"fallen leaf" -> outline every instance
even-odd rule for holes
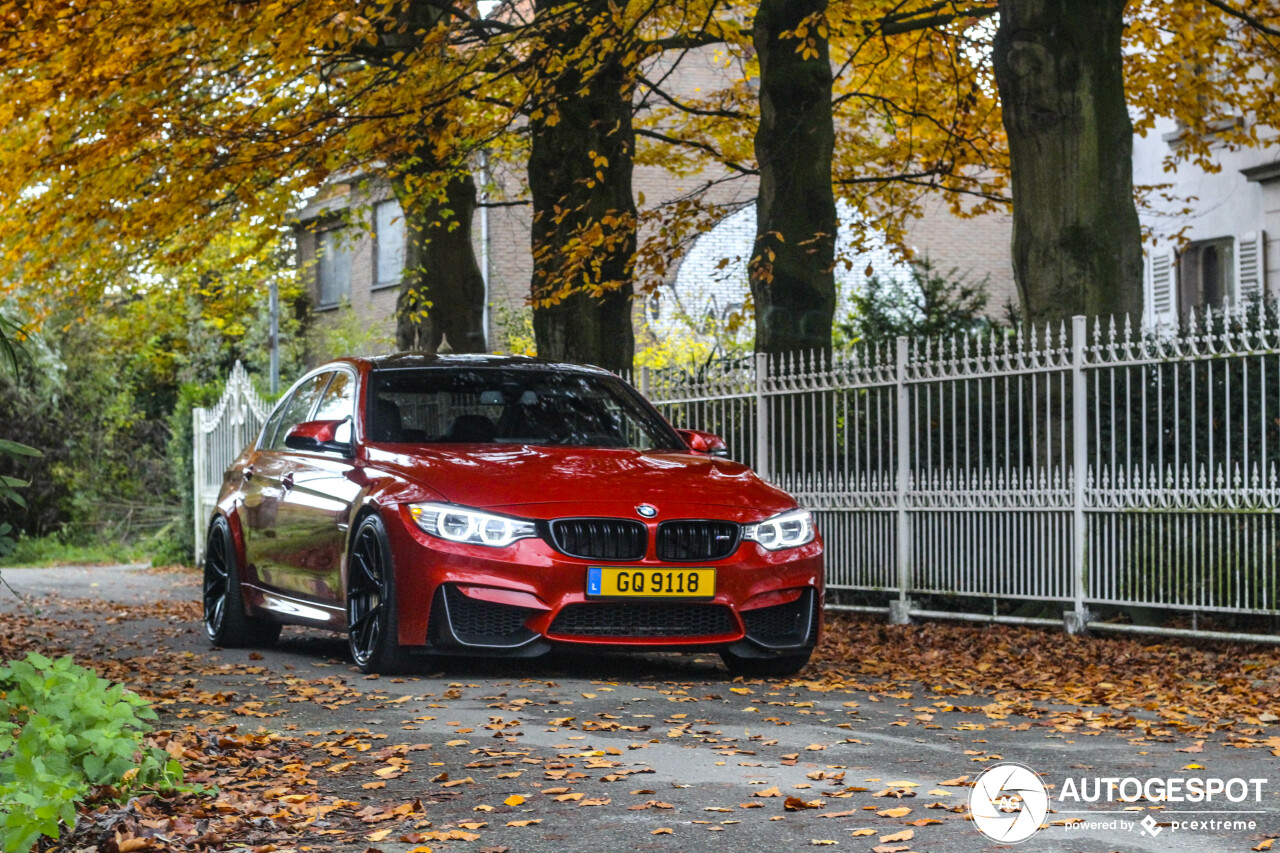
[[[503,801],[505,805],[513,807],[518,806],[524,803],[526,799],[521,795],[515,794],[508,797]]]
[[[897,807],[878,811],[877,810],[877,815],[884,817],[897,818],[903,817],[910,813],[911,809],[907,807]]]
[[[820,799],[816,799],[811,801],[804,801],[798,797],[790,796],[784,800],[784,808],[788,811],[796,811],[810,809],[819,809],[825,807],[825,802]]]
[[[673,830],[670,828],[659,828],[652,831],[650,835],[669,835],[673,834]]]
[[[914,836],[914,830],[907,829],[896,833],[880,836],[879,841],[883,844],[895,842],[910,841]]]

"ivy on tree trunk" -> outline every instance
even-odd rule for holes
[[[619,19],[608,0],[536,0],[536,13],[549,19],[541,59],[541,90],[530,115],[530,150],[528,176],[533,212],[532,230],[533,270],[531,285],[536,346],[540,357],[597,365],[616,371],[632,369],[634,341],[631,319],[636,212],[632,189],[634,69],[624,62]],[[559,59],[581,52],[584,45],[592,45],[585,57],[559,65]]]
[[[454,353],[475,353],[487,351],[486,332],[483,325],[485,293],[484,282],[474,251],[471,226],[477,200],[477,190],[472,176],[463,172],[449,180],[443,198],[424,200],[421,194],[404,193],[401,183],[399,195],[405,206],[405,266],[397,308],[397,349],[435,353],[445,340]]]
[[[1132,124],[1126,107],[1121,44],[1127,0],[1001,0],[993,58],[1011,159],[1014,270],[1026,319],[1033,323],[1060,321],[1076,314],[1140,316],[1143,308],[1141,239],[1132,181]]]
[[[754,142],[760,175],[757,208],[757,233],[751,266],[751,286],[756,312],[756,351],[771,353],[830,349],[835,302],[834,249],[837,222],[831,172],[834,138],[832,103],[832,76],[825,25],[826,0],[761,0],[754,22],[753,40],[760,62],[760,125]]]

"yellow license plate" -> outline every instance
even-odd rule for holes
[[[707,568],[653,569],[599,567],[589,567],[587,574],[587,595],[594,597],[676,597],[709,598],[715,594],[715,569]]]

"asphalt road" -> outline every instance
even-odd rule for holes
[[[479,840],[431,842],[435,850],[586,851],[636,850],[687,851],[789,850],[813,845],[858,851],[984,851],[1004,848],[984,838],[962,814],[969,787],[942,784],[1009,760],[1028,765],[1060,792],[1066,779],[1203,777],[1263,779],[1261,802],[1166,805],[1079,804],[1052,803],[1046,822],[1082,817],[1096,826],[1048,826],[1017,847],[1026,851],[1150,851],[1245,851],[1280,831],[1280,761],[1266,749],[1236,749],[1210,739],[1196,755],[1176,751],[1191,741],[1131,742],[1132,733],[1065,734],[1014,716],[997,725],[978,710],[982,697],[967,698],[964,710],[934,714],[935,703],[958,702],[922,684],[889,695],[799,679],[746,682],[732,679],[715,656],[565,655],[534,662],[459,661],[420,676],[365,678],[350,666],[341,637],[289,627],[277,647],[256,652],[211,649],[190,614],[181,619],[152,603],[196,600],[199,575],[116,567],[54,569],[3,570],[3,578],[53,617],[93,621],[95,631],[72,630],[59,639],[83,655],[112,656],[144,670],[157,655],[190,654],[201,671],[178,674],[187,696],[197,690],[215,698],[204,704],[176,703],[162,709],[169,726],[201,721],[339,742],[346,732],[387,743],[432,744],[409,754],[409,764],[376,791],[360,787],[375,776],[315,771],[320,787],[372,805],[422,797],[435,830],[484,821]],[[1254,828],[1154,826],[1155,836],[1137,822],[1149,814],[1161,825],[1179,821],[1254,821]],[[312,850],[407,851],[416,845],[394,841],[335,847],[318,836]],[[0,590],[0,618],[21,608],[9,591]],[[795,811],[783,808],[787,796],[824,805]],[[298,701],[312,683],[320,701]],[[910,830],[909,841],[880,840]],[[1174,813],[1184,809],[1212,809],[1216,814]],[[895,808],[911,811],[887,817],[877,813]],[[887,790],[908,796],[874,796]]]

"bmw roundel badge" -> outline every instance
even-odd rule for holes
[[[644,518],[654,518],[658,513],[657,508],[647,503],[643,503],[635,507],[637,514]]]

